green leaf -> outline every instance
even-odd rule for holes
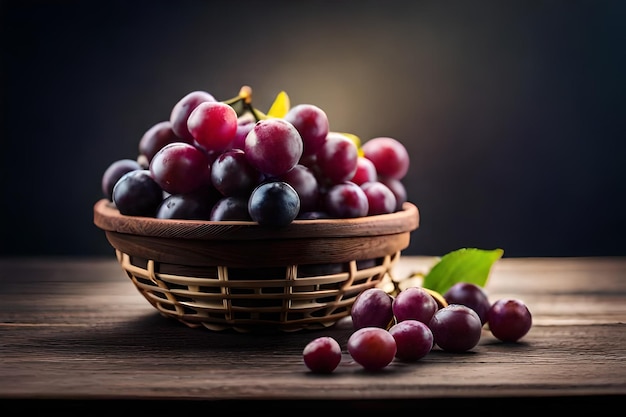
[[[501,258],[504,252],[503,249],[486,250],[474,248],[462,248],[444,255],[431,269],[424,277],[422,286],[437,292],[443,294],[453,285],[459,282],[469,282],[484,287],[487,282],[491,268],[495,262]]]

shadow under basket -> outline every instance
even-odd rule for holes
[[[400,257],[400,252],[409,245],[411,232],[419,227],[419,212],[415,205],[406,201],[401,210],[394,213],[349,219],[296,220],[281,229],[244,221],[207,221],[158,219],[122,215],[109,200],[103,199],[94,205],[94,224],[104,231],[109,242],[115,250],[118,261],[139,292],[164,316],[176,319],[190,327],[202,327],[217,331],[232,329],[239,332],[264,331],[293,331],[324,328],[349,315],[355,299],[365,289],[379,286]]]

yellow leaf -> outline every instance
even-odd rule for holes
[[[285,91],[281,91],[277,96],[275,100],[267,113],[267,116],[270,117],[280,118],[284,117],[290,108],[290,99]]]

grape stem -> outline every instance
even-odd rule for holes
[[[252,87],[245,85],[241,87],[238,95],[229,99],[223,101],[223,103],[227,104],[234,108],[235,110],[239,109],[237,112],[238,117],[248,112],[252,114],[256,122],[257,122],[267,117],[252,105]],[[242,106],[237,106],[240,104]]]

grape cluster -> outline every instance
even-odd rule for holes
[[[296,219],[333,218],[350,218],[389,213],[399,210],[407,199],[406,189],[401,181],[409,169],[409,155],[402,143],[390,137],[376,137],[362,143],[357,136],[331,130],[327,114],[314,104],[301,104],[291,107],[285,94],[279,96],[267,115],[252,106],[251,88],[244,86],[236,97],[220,102],[207,91],[192,91],[175,103],[167,120],[160,121],[145,131],[139,142],[137,158],[114,161],[102,175],[102,192],[123,215],[176,219],[226,221],[239,220],[274,226],[285,225]]]
[[[353,305],[351,315],[354,331],[347,341],[347,350],[352,359],[366,370],[375,371],[385,368],[395,359],[407,362],[414,362],[426,356],[436,345],[443,351],[460,353],[472,350],[478,343],[485,325],[496,338],[504,342],[516,342],[527,334],[532,324],[532,316],[526,304],[521,299],[509,298],[500,299],[491,304],[484,289],[476,284],[465,282],[458,282],[450,287],[442,296],[446,303],[442,306],[428,289],[421,287],[408,287],[393,296],[381,288],[371,288],[364,291],[358,296]],[[303,353],[304,362],[312,372],[332,372],[340,363],[340,348],[337,342],[331,343],[326,336],[309,342]]]

